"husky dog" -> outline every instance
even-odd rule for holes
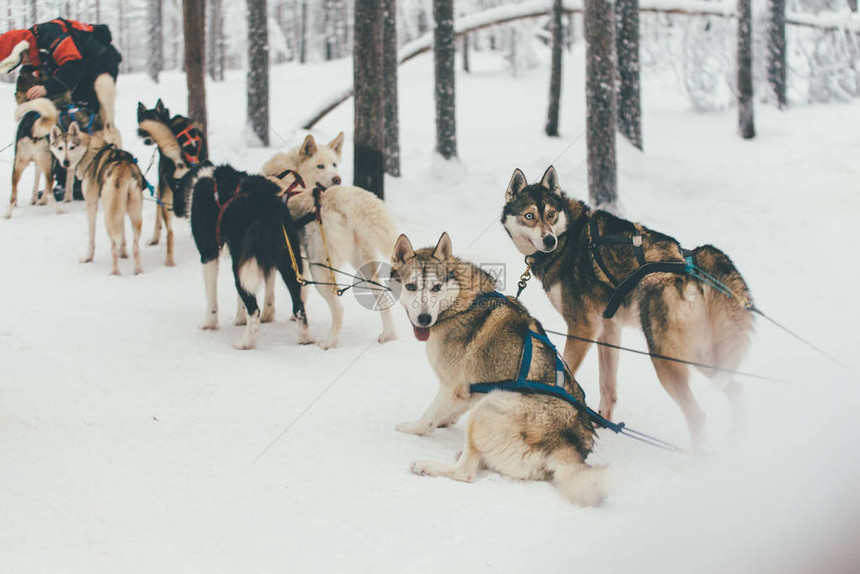
[[[147,109],[142,103],[138,103],[138,133],[146,145],[156,145],[159,153],[158,182],[157,191],[160,202],[156,212],[156,221],[152,238],[148,241],[147,245],[158,245],[163,221],[167,231],[166,237],[167,249],[165,265],[170,266],[175,265],[173,252],[174,238],[170,208],[174,189],[179,181],[193,166],[208,160],[207,146],[201,130],[186,117],[179,115],[172,117],[160,98],[153,109]]]
[[[392,259],[392,280],[400,282],[403,288],[401,300],[413,325],[416,339],[427,342],[427,356],[439,380],[438,393],[424,415],[417,421],[398,424],[397,430],[424,436],[437,428],[452,425],[471,407],[463,451],[455,464],[432,461],[414,461],[410,467],[415,474],[446,477],[471,482],[482,466],[518,480],[552,480],[568,498],[581,505],[597,505],[604,499],[603,468],[591,468],[585,461],[593,446],[595,433],[592,423],[584,411],[557,397],[496,389],[487,394],[473,394],[470,384],[511,380],[517,378],[526,337],[532,331],[543,334],[542,327],[517,300],[494,294],[494,280],[482,270],[453,256],[451,240],[444,232],[435,247],[414,251],[405,234],[397,240]],[[536,341],[527,375],[529,380],[554,385],[561,381],[565,390],[584,404],[585,394],[568,371],[556,372],[556,354],[553,347]]]
[[[378,281],[378,265],[369,271],[367,263],[388,260],[397,236],[396,227],[383,202],[371,192],[354,186],[343,186],[337,171],[344,139],[342,132],[326,146],[318,147],[312,135],[308,135],[299,150],[275,155],[263,167],[263,174],[286,182],[301,181],[305,184],[288,193],[288,207],[296,221],[312,214],[316,209],[313,189],[318,186],[325,190],[320,196],[319,209],[321,225],[312,220],[300,230],[302,245],[310,262],[309,267],[313,280],[322,283],[331,282],[329,270],[320,265],[327,261],[326,244],[331,258],[331,266],[338,268],[348,262],[366,279]],[[324,350],[338,346],[342,326],[343,307],[333,289],[326,285],[317,285],[319,292],[329,305],[332,318],[331,331],[320,344]],[[379,343],[397,338],[390,309],[380,303],[383,330],[378,339]],[[273,307],[272,288],[267,284],[266,308]],[[322,237],[321,224],[324,228],[325,244]],[[286,175],[299,175],[298,179]]]
[[[260,284],[273,282],[275,270],[279,272],[292,297],[293,315],[299,325],[299,344],[312,343],[305,312],[303,292],[297,273],[301,274],[303,269],[296,227],[281,196],[281,188],[267,178],[238,171],[227,165],[216,167],[207,161],[191,169],[177,185],[173,198],[173,207],[176,217],[186,217],[190,214],[192,233],[202,262],[207,302],[206,314],[201,329],[218,329],[217,275],[219,254],[224,243],[229,247],[235,283],[240,301],[236,324],[246,324],[245,336],[233,345],[238,349],[254,349],[262,318],[255,294]]]
[[[32,195],[30,205],[37,204],[40,173],[45,175],[46,191],[41,202],[49,201],[54,204],[54,198],[51,192],[53,182],[52,157],[48,141],[48,137],[58,118],[58,111],[51,101],[43,97],[22,103],[16,110],[15,116],[18,123],[15,143],[14,162],[12,176],[12,188],[9,205],[4,216],[10,218],[14,207],[17,203],[18,184],[25,169],[32,163],[36,165]],[[62,210],[57,206],[58,212]]]
[[[50,139],[51,150],[55,157],[68,157],[70,171],[74,169],[76,177],[82,180],[87,209],[89,240],[87,254],[81,259],[81,263],[92,262],[94,255],[96,218],[100,197],[103,203],[105,215],[105,224],[111,243],[113,261],[111,274],[119,276],[118,258],[127,256],[123,216],[127,215],[132,224],[133,238],[133,252],[135,275],[142,272],[139,251],[139,243],[142,219],[142,196],[144,184],[143,177],[134,158],[129,152],[119,149],[99,135],[91,135],[82,131],[74,121],[67,132],[63,132],[57,127],[52,131]]]
[[[750,301],[748,287],[728,257],[710,244],[685,253],[675,239],[602,211],[593,211],[582,202],[568,198],[561,190],[555,168],[549,167],[539,184],[529,185],[520,169],[515,171],[507,188],[502,223],[519,251],[523,253],[553,304],[566,320],[568,335],[619,345],[622,325],[637,324],[644,333],[651,353],[704,363],[727,369],[735,369],[746,351],[753,325],[751,315],[739,301]],[[659,381],[684,413],[694,447],[700,447],[704,439],[704,413],[690,391],[688,365],[652,358]],[[726,285],[738,299],[730,298],[683,272],[657,272],[648,274],[623,298],[615,316],[608,318],[603,314],[623,280],[648,262],[675,262],[681,270],[688,261]],[[618,350],[602,345],[598,349],[601,398],[599,412],[610,420],[616,400]],[[563,358],[575,374],[591,344],[568,337]],[[737,422],[741,417],[740,387],[730,377],[720,376]],[[712,370],[702,369],[707,376],[716,376]]]

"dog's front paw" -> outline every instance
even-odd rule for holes
[[[83,257],[79,259],[79,263],[89,263],[93,261],[93,256],[94,255],[90,254],[88,255]]]
[[[242,339],[234,343],[234,348],[241,350],[247,350],[255,348],[255,342],[244,337]]]
[[[327,350],[335,348],[338,346],[339,342],[337,338],[328,337],[318,344],[322,349]]]
[[[208,313],[199,327],[203,330],[216,330],[219,328],[218,323],[217,312],[211,312],[213,313]]]
[[[307,345],[315,343],[316,341],[310,333],[306,332],[304,333],[300,332],[298,338],[298,345]]]
[[[261,323],[268,323],[274,321],[275,315],[275,310],[274,306],[266,306],[261,316]]]
[[[432,427],[414,422],[403,422],[396,425],[395,429],[400,432],[421,436],[429,434],[433,429]]]
[[[154,237],[149,240],[146,243],[147,246],[154,246],[159,244],[160,237]]]
[[[377,339],[379,343],[385,343],[397,339],[396,332],[392,331],[390,332],[383,332]]]

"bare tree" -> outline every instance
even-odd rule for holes
[[[786,68],[786,0],[768,0],[770,16],[768,28],[768,79],[779,108],[784,109],[787,105]]]
[[[396,0],[384,0],[383,49],[383,73],[385,85],[384,96],[385,145],[384,149],[385,172],[397,178],[401,175],[400,156],[398,98],[398,74],[397,37],[397,15]]]
[[[159,79],[159,74],[163,67],[163,47],[162,24],[162,0],[148,0],[149,42],[149,46],[147,62],[147,71],[152,81],[158,83]]]
[[[29,4],[29,18],[32,26],[39,22],[38,21],[38,4],[37,0],[31,0]],[[10,5],[11,7],[11,0],[10,1]]]
[[[354,42],[353,59],[355,95],[354,100],[354,184],[377,194],[380,198],[384,198],[384,148],[385,130],[383,98],[378,97],[385,92],[383,52],[383,0],[356,0],[354,20]]]
[[[262,146],[269,146],[269,53],[267,23],[267,0],[247,0],[248,38],[247,106],[247,114],[251,128]]]
[[[547,121],[545,130],[547,135],[553,137],[559,137],[559,113],[561,93],[562,57],[562,20],[563,4],[562,0],[554,0],[553,4],[551,20],[552,46],[551,72],[549,102]]]
[[[299,62],[302,64],[306,63],[307,59],[307,26],[308,20],[307,15],[308,11],[307,0],[301,0],[301,16],[299,30],[300,28],[299,47]]]
[[[642,117],[640,92],[639,25],[639,0],[615,0],[616,46],[618,76],[617,91],[617,111],[618,129],[634,146],[643,150]]]
[[[183,0],[183,17],[185,56],[185,67],[188,98],[188,116],[200,125],[205,137],[207,133],[207,121],[205,79],[205,0]]]
[[[470,39],[471,37],[469,33],[463,35],[462,40],[462,61],[463,71],[470,74]]]
[[[207,67],[210,78],[215,81],[223,81],[225,64],[224,57],[224,38],[223,23],[222,0],[208,0],[208,16],[209,30],[207,38]]]
[[[751,0],[738,0],[737,67],[737,88],[739,123],[739,132],[742,138],[749,139],[755,137],[753,92],[752,55],[752,23]]]
[[[617,200],[617,178],[615,133],[616,125],[615,91],[614,86],[615,77],[613,56],[614,40],[614,27],[613,8],[610,0],[585,0],[584,27],[587,46],[586,59],[586,97],[589,197],[593,206],[613,206]]]
[[[433,0],[433,15],[435,23],[434,36],[435,92],[436,114],[436,150],[445,160],[457,157],[455,92],[455,44],[453,0]]]

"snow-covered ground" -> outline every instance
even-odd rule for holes
[[[762,320],[743,369],[787,380],[779,383],[745,379],[749,427],[739,439],[729,439],[729,412],[721,393],[699,375],[693,389],[708,414],[709,446],[704,454],[670,454],[603,431],[591,462],[614,468],[614,491],[602,508],[575,508],[547,483],[520,483],[488,472],[473,484],[413,476],[407,469],[412,458],[452,459],[461,447],[464,423],[423,438],[394,432],[395,423],[419,417],[436,392],[436,381],[400,307],[396,311],[400,340],[377,345],[380,320],[348,297],[342,347],[331,351],[295,345],[295,324],[287,321],[286,290],[278,285],[278,320],[263,326],[257,350],[240,353],[230,346],[244,328],[231,325],[236,300],[226,263],[220,271],[221,331],[198,331],[204,308],[201,272],[187,222],[177,222],[177,267],[163,267],[164,247],[143,247],[144,275],[133,276],[130,261],[121,261],[122,277],[109,277],[110,246],[100,217],[94,264],[79,265],[87,240],[82,202],[63,215],[29,205],[29,175],[12,220],[0,220],[0,513],[0,571],[12,573],[459,572],[848,572],[860,569],[860,463],[856,415],[860,402],[857,373],[857,223],[860,219],[860,103],[757,111],[757,139],[743,142],[735,134],[735,112],[696,116],[663,77],[644,82],[645,154],[619,142],[620,186],[626,214],[693,246],[710,241],[728,252],[745,275],[761,308],[845,362],[843,371]],[[587,196],[581,51],[566,57],[561,139],[543,136],[548,85],[546,65],[512,78],[496,57],[473,53],[473,73],[458,75],[458,131],[461,168],[441,168],[432,158],[434,124],[431,56],[423,56],[403,67],[400,78],[403,177],[386,181],[389,209],[415,244],[431,244],[443,230],[451,233],[456,253],[477,262],[507,264],[507,292],[512,292],[523,263],[498,222],[505,185],[516,166],[534,180],[553,162],[567,192]],[[304,136],[295,126],[321,102],[352,80],[348,61],[274,70],[272,127],[293,146]],[[621,356],[618,417],[638,429],[686,446],[688,437],[680,412],[662,390],[646,357]],[[254,171],[282,143],[273,135],[273,150],[244,147],[244,75],[234,71],[223,84],[208,84],[211,157]],[[169,72],[157,86],[142,76],[120,77],[118,119],[128,147],[146,165],[150,152],[135,137],[135,103],[162,97],[173,112],[185,110],[184,78]],[[352,114],[350,102],[325,119],[314,134],[322,141],[347,131],[343,173],[350,181]],[[527,307],[552,330],[563,324],[535,281],[522,295]],[[315,336],[327,333],[329,316],[320,296],[311,292],[308,311]],[[591,352],[577,377],[594,404],[598,396],[596,354]],[[0,122],[7,141],[13,133],[11,93],[0,99]],[[0,181],[9,182],[11,151],[0,155]],[[623,343],[644,349],[642,335],[630,330]],[[147,203],[144,236],[151,234],[155,205]]]

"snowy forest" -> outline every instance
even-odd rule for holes
[[[856,240],[860,209],[860,13],[854,0],[0,0],[0,92],[0,275],[0,574],[94,573],[564,573],[585,571],[675,574],[860,573],[860,462],[855,414],[860,406]],[[35,54],[56,59],[50,49],[14,52],[25,29],[59,20],[74,43],[106,23],[121,61],[114,84],[91,78],[96,109],[25,83]]]

